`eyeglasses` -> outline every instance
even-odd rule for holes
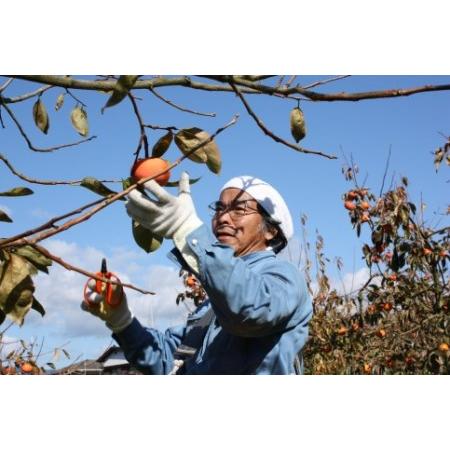
[[[258,207],[253,207],[249,205],[248,200],[243,200],[234,202],[229,205],[226,205],[219,201],[212,202],[208,207],[211,215],[214,217],[218,217],[228,212],[232,220],[239,219],[246,215],[257,213],[259,213]]]

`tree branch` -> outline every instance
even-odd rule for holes
[[[52,147],[44,148],[39,148],[34,146],[29,138],[23,129],[21,125],[10,108],[3,102],[3,99],[0,95],[0,105],[4,107],[7,112],[18,128],[20,133],[26,141],[28,146],[30,150],[37,152],[52,152],[63,148],[75,146],[93,140],[98,136],[92,136],[86,139],[81,140],[73,143],[56,146]]]
[[[237,122],[238,117],[236,114],[228,124],[216,130],[209,138],[202,141],[188,152],[180,157],[166,169],[150,177],[144,178],[131,185],[126,189],[116,194],[106,197],[106,199],[101,199],[96,202],[83,206],[74,211],[70,212],[59,218],[54,218],[34,230],[26,231],[15,237],[0,240],[0,248],[9,247],[26,244],[32,245],[37,243],[54,235],[64,231],[78,224],[87,220],[95,214],[114,202],[126,196],[129,192],[148,181],[154,179],[179,165],[183,160],[187,158],[196,151],[213,140],[216,136]],[[55,222],[75,214],[94,205],[96,205],[89,211],[83,215],[68,221],[52,230],[47,229],[55,226]],[[48,230],[41,233],[31,240],[22,239],[25,236],[30,236],[42,230]]]
[[[74,271],[81,274],[93,279],[104,282],[107,282],[114,285],[117,285],[135,290],[143,294],[155,295],[155,292],[144,290],[128,283],[116,282],[103,277],[99,277],[96,273],[92,273],[68,263],[61,258],[51,253],[43,247],[38,245],[27,242],[24,240],[25,245],[31,245],[38,251],[45,256],[54,261],[66,269],[70,271]]]
[[[19,75],[14,78],[61,87],[74,89],[89,90],[95,90],[108,91],[113,90],[117,80],[83,80],[51,75]],[[182,86],[194,89],[209,91],[213,91],[232,92],[228,85],[215,85],[197,82],[192,80],[188,76],[172,78],[160,77],[149,79],[141,79],[136,82],[132,89],[145,89],[170,86]],[[249,89],[242,92],[249,93],[259,94],[258,90]]]
[[[13,78],[9,78],[1,87],[0,85],[0,93],[4,91],[12,82],[14,80]]]
[[[137,161],[142,144],[144,145],[145,157],[147,158],[149,157],[148,142],[143,121],[142,117],[136,103],[134,96],[129,92],[128,96],[132,104],[134,112],[138,120],[140,131],[140,136],[137,148],[135,152],[136,158],[135,156],[135,161]]]
[[[3,97],[2,100],[4,104],[16,103],[27,100],[41,94],[46,91],[51,89],[55,86],[45,86],[43,87],[37,89],[37,90],[21,95],[20,96],[11,98]]]
[[[253,83],[242,79],[231,76],[211,76],[210,78],[216,81],[223,82],[234,82],[235,84],[256,90],[266,94],[273,95],[278,94],[284,96],[295,94],[300,94],[313,101],[355,101],[375,99],[400,97],[412,95],[425,92],[442,91],[450,90],[450,84],[440,85],[427,85],[419,87],[406,89],[391,89],[385,90],[350,93],[341,92],[339,93],[321,93],[296,86],[288,88],[281,87],[277,88],[271,86]]]
[[[214,113],[204,113],[195,111],[179,106],[165,98],[158,93],[151,87],[149,89],[151,93],[164,102],[175,108],[184,112],[192,113],[193,114],[203,116],[215,117],[217,115]]]
[[[342,76],[338,76],[324,80],[315,82],[309,85],[301,87],[304,89],[309,89],[317,86],[322,85],[335,81],[346,78],[352,76],[350,75],[340,75]]]
[[[229,82],[232,88],[241,100],[250,116],[254,119],[257,124],[262,130],[263,132],[277,142],[285,145],[299,152],[307,154],[314,154],[325,157],[329,159],[336,159],[336,156],[327,154],[317,151],[305,149],[289,142],[279,137],[269,130],[252,110],[243,96],[239,90],[233,82]]]
[[[10,170],[12,173],[21,179],[30,183],[36,184],[47,185],[77,185],[81,184],[82,180],[57,181],[55,180],[46,180],[34,179],[27,176],[18,172],[12,165],[6,157],[0,152],[0,158]],[[105,183],[116,183],[121,181],[119,180],[99,180],[100,182]]]

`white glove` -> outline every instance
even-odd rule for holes
[[[152,179],[143,185],[145,189],[155,196],[157,200],[153,200],[137,190],[131,191],[128,195],[128,200],[126,203],[126,208],[128,215],[143,226],[159,236],[173,239],[177,248],[182,254],[184,258],[194,271],[198,272],[198,262],[196,256],[190,249],[186,243],[186,236],[204,223],[198,218],[190,193],[189,176],[186,172],[182,172],[179,184],[179,193],[178,197],[172,196],[156,182]]]
[[[83,300],[81,304],[81,308],[104,321],[111,330],[116,333],[125,329],[132,321],[133,317],[128,307],[126,296],[121,285],[112,285],[112,295],[113,303],[118,305],[116,306],[111,306],[106,303],[104,292],[100,293],[96,293],[96,280],[90,279],[87,284],[86,295],[90,303]],[[111,281],[119,281],[116,277],[112,276]]]

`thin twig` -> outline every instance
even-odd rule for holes
[[[128,96],[132,104],[133,110],[137,118],[139,124],[140,132],[140,136],[137,148],[134,154],[136,155],[136,161],[137,159],[142,145],[144,145],[145,156],[146,158],[149,156],[148,151],[149,153],[148,146],[148,142],[143,121],[142,117],[139,110],[135,99],[133,95],[129,92]]]
[[[11,84],[14,79],[15,78],[9,78],[4,84],[0,86],[0,93],[2,92]]]
[[[151,93],[164,102],[175,108],[184,112],[192,113],[193,114],[202,116],[215,117],[217,113],[205,113],[192,110],[188,109],[189,108],[182,107],[170,101],[158,93],[157,94],[156,90],[151,87],[150,86],[149,90]]]
[[[349,77],[351,76],[349,75],[340,75],[342,76],[337,76],[332,78],[320,81],[315,82],[309,85],[301,87],[304,89],[309,89],[317,86],[322,85],[335,81]]]
[[[61,258],[51,253],[43,247],[32,243],[33,242],[26,242],[26,244],[32,245],[35,249],[48,258],[54,261],[66,269],[70,271],[74,271],[81,274],[86,276],[86,277],[101,281],[135,290],[143,294],[155,295],[155,292],[149,291],[142,289],[130,284],[117,281],[117,282],[104,277],[98,276],[98,273],[93,273],[72,265],[65,261]]]
[[[5,129],[5,127],[2,116],[1,104],[0,106],[0,123],[3,129]]]
[[[0,104],[5,108],[9,115],[16,125],[20,133],[24,138],[27,143],[30,150],[38,152],[53,152],[53,151],[68,147],[76,146],[83,143],[90,141],[96,138],[98,136],[92,136],[86,139],[81,140],[74,143],[60,145],[58,146],[46,148],[38,148],[34,146],[23,129],[21,125],[11,110],[3,101],[2,97],[0,95]]]
[[[385,169],[383,176],[382,183],[380,190],[379,197],[381,197],[383,192],[385,180],[386,178],[389,166],[391,154],[392,145],[390,145],[387,159]]]
[[[13,174],[25,181],[35,184],[48,185],[78,185],[84,180],[72,180],[64,181],[50,180],[46,180],[34,179],[23,174],[17,171],[3,154],[0,153],[0,158],[10,170]],[[120,180],[99,180],[100,182],[105,183],[117,183],[122,181]]]
[[[168,127],[160,126],[156,125],[144,124],[144,128],[145,127],[155,130],[159,130],[176,131],[180,129],[174,126],[166,126]]]
[[[286,88],[289,88],[290,86],[294,81],[297,76],[296,75],[292,75],[285,85]]]
[[[53,88],[55,86],[48,85],[37,89],[37,90],[28,93],[12,98],[4,97],[2,98],[3,102],[3,103],[8,104],[21,102],[42,94],[44,92]]]
[[[323,153],[319,151],[310,150],[300,147],[285,140],[279,137],[269,130],[252,110],[242,94],[233,82],[229,82],[232,88],[238,96],[249,114],[255,121],[265,134],[269,136],[274,140],[287,146],[299,152],[310,154],[314,154],[319,155],[325,157],[329,159],[336,159],[336,156]]]
[[[68,88],[64,89],[66,90],[67,94],[69,94],[76,102],[80,104],[84,107],[87,108],[87,105],[80,100],[75,96],[72,93]]]
[[[23,235],[29,236],[34,233],[28,231],[21,233],[20,237],[16,236],[11,238],[0,240],[0,248],[10,247],[18,245],[27,244],[33,245],[34,244],[66,230],[85,221],[112,203],[124,197],[134,189],[142,185],[146,182],[159,176],[171,170],[196,151],[210,142],[219,134],[237,122],[238,115],[235,115],[229,123],[218,129],[208,138],[202,141],[188,152],[180,157],[173,163],[165,169],[154,175],[140,180],[126,189],[116,194],[109,196],[94,203],[82,206],[75,211],[70,212],[59,218],[52,219],[42,226],[38,227],[37,231],[45,230],[33,239],[29,241],[22,238]],[[88,208],[93,205],[97,205],[83,215],[74,219],[68,221],[54,229],[55,223],[63,218],[71,216]],[[48,228],[54,228],[49,231]]]

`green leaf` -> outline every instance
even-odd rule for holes
[[[0,192],[0,196],[14,197],[30,195],[34,193],[32,190],[26,187],[17,187],[8,191],[2,192]]]
[[[157,141],[153,147],[152,152],[152,157],[162,157],[168,149],[173,139],[173,134],[170,130],[168,133],[163,136]]]
[[[71,120],[72,124],[78,133],[84,137],[88,135],[89,131],[89,127],[87,117],[87,113],[81,106],[76,106],[71,113]]]
[[[5,222],[13,222],[11,218],[2,210],[0,210],[0,221]]]
[[[123,190],[125,190],[133,184],[134,184],[132,177],[129,177],[125,179],[122,179],[122,186]]]
[[[47,134],[49,127],[49,120],[47,112],[44,104],[39,98],[33,106],[33,118],[36,125],[44,134]]]
[[[156,251],[162,244],[163,238],[154,234],[149,230],[144,227],[136,221],[132,220],[132,231],[136,244],[148,253]]]
[[[84,177],[81,182],[80,186],[84,187],[93,192],[96,193],[101,196],[105,197],[113,194],[117,194],[117,192],[111,190],[97,179],[93,177]],[[123,197],[121,200],[125,201],[124,200]]]
[[[16,254],[25,258],[39,270],[43,272],[48,273],[47,267],[52,266],[52,260],[41,253],[33,247],[29,245],[24,245],[26,246],[18,247],[15,251]]]
[[[41,314],[41,316],[44,316],[45,314],[45,310],[41,303],[33,296],[33,300],[31,308]]]
[[[165,186],[166,187],[178,187],[179,185],[179,180],[175,180],[177,181],[172,181],[167,183]],[[197,177],[199,178],[190,179],[189,182],[190,185],[197,183],[201,178],[202,177]]]
[[[115,85],[113,89],[113,93],[112,94],[101,111],[103,113],[106,108],[117,105],[119,103],[127,96],[129,92],[132,88],[139,77],[138,75],[121,75]]]
[[[49,362],[47,363],[46,364],[46,365],[53,369],[57,369],[56,368],[55,364],[54,364],[50,362]]]
[[[291,133],[297,143],[306,136],[306,128],[304,116],[303,112],[300,108],[296,107],[291,111],[290,116],[290,125]]]

